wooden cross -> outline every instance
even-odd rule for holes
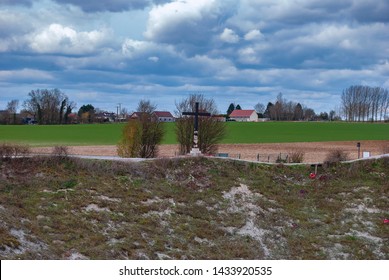
[[[201,116],[211,116],[211,113],[199,112],[199,102],[196,102],[195,105],[195,112],[183,112],[183,115],[190,115],[195,117],[194,128],[194,136],[193,147],[194,149],[198,149],[198,117]]]

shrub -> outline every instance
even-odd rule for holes
[[[337,149],[329,152],[326,157],[325,162],[334,163],[348,160],[348,156],[347,153],[342,150],[338,149]]]
[[[68,157],[69,153],[69,150],[67,146],[56,146],[53,149],[52,154],[53,156],[62,157],[60,158]]]
[[[27,146],[18,145],[14,144],[8,144],[4,143],[0,145],[0,159],[9,159],[13,157],[15,157],[26,156],[30,154],[30,148]]]
[[[151,101],[141,100],[138,105],[137,111],[139,115],[137,120],[130,120],[123,129],[122,139],[120,141],[117,146],[118,155],[122,157],[131,157],[152,158],[157,157],[158,151],[158,146],[162,141],[164,134],[163,123],[159,122],[157,117],[153,113],[157,107],[149,102]]]
[[[141,125],[139,121],[137,120],[130,120],[124,127],[122,133],[122,137],[120,141],[117,146],[117,152],[120,157],[124,157],[126,158],[133,157],[137,157],[139,153],[140,145],[142,136]]]
[[[304,159],[305,153],[304,151],[300,150],[295,150],[297,151],[292,151],[294,152],[289,153],[289,161],[292,163],[302,163]]]

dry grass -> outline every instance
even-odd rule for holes
[[[30,154],[30,149],[28,146],[13,144],[2,143],[4,144],[0,144],[0,159],[9,159],[13,157],[26,156]]]
[[[348,154],[342,150],[338,149],[337,149],[330,151],[327,155],[324,162],[335,163],[345,161],[349,160],[348,159]]]
[[[389,226],[383,223],[383,218],[388,217],[389,189],[389,161],[379,160],[336,165],[325,170],[319,169],[316,179],[312,180],[308,175],[312,170],[310,166],[270,166],[214,159],[194,158],[168,160],[164,159],[149,162],[133,164],[65,158],[53,165],[53,157],[38,157],[26,159],[14,159],[0,162],[0,259],[71,259],[75,258],[98,259],[389,259],[389,250],[386,245],[389,232]]]
[[[288,154],[289,156],[289,162],[294,163],[300,163],[304,162],[304,160],[305,152],[302,150],[295,150],[297,151],[293,151]]]

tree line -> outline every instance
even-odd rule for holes
[[[340,119],[340,117],[336,115],[335,111],[331,110],[329,113],[325,112],[321,112],[320,114],[316,114],[314,110],[298,102],[290,101],[286,100],[280,92],[277,97],[275,102],[268,102],[267,106],[261,103],[257,103],[254,107],[257,113],[259,118],[263,118],[275,121],[302,121],[325,120],[331,120],[331,121]],[[238,110],[242,110],[239,105],[235,106],[231,103],[227,111],[227,117],[234,109]]]
[[[20,111],[20,114],[17,114],[17,109],[19,105],[19,100],[12,100],[8,102],[6,110],[1,112],[0,123],[5,124],[19,124],[32,116],[36,123],[45,125],[52,124],[65,124],[69,123],[69,117],[76,105],[76,103],[70,100],[65,93],[58,89],[36,89],[38,90],[33,90],[28,93],[28,99],[24,101],[22,105],[24,109]]]
[[[7,103],[6,109],[0,112],[0,124],[16,124],[29,123],[31,122],[44,125],[75,123],[73,110],[76,109],[76,103],[70,100],[68,96],[65,93],[58,89],[39,89],[35,90],[31,90],[28,94],[28,99],[21,104],[23,108],[18,115],[19,100],[12,100]],[[100,121],[104,121],[97,117],[102,111],[90,104],[80,106],[77,115],[76,123],[92,123]],[[120,113],[122,115],[128,113],[124,107]]]
[[[290,101],[286,100],[280,92],[274,103],[269,101],[266,107],[263,103],[258,103],[254,106],[259,118],[265,118],[276,121],[297,121],[328,120],[330,121],[343,119],[347,121],[385,121],[389,120],[389,97],[388,90],[381,87],[373,87],[368,86],[354,85],[342,91],[339,111],[332,110],[329,112],[323,112],[316,114],[314,110],[298,102]],[[28,92],[28,99],[22,103],[23,108],[18,115],[19,100],[13,100],[8,102],[5,110],[0,110],[0,124],[20,124],[24,120],[32,116],[37,124],[64,124],[73,123],[75,120],[69,117],[76,107],[76,103],[70,100],[66,94],[58,89],[39,89]],[[104,112],[93,107],[90,103],[80,107],[77,113],[77,122],[86,123],[101,122],[107,118],[96,117]],[[227,110],[227,120],[229,115],[235,109],[240,110],[242,106],[231,103]],[[117,117],[127,115],[128,111],[124,108],[117,112]]]
[[[341,104],[344,116],[346,121],[380,121],[388,119],[389,109],[389,97],[388,90],[380,87],[375,87],[356,85],[358,86],[351,86],[343,91],[341,97]]]

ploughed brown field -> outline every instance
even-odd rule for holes
[[[323,162],[330,151],[339,149],[345,152],[350,160],[358,158],[358,154],[357,141],[342,141],[340,142],[311,142],[289,143],[253,144],[223,144],[219,145],[219,153],[228,154],[229,157],[255,161],[259,158],[260,162],[275,162],[280,153],[283,159],[286,155],[298,151],[304,151],[304,162],[308,163]],[[76,155],[116,156],[117,156],[116,146],[69,146],[69,153]],[[370,152],[371,156],[378,155],[389,152],[389,140],[384,141],[360,141],[361,145],[360,150],[360,158],[363,152]],[[178,145],[161,145],[159,148],[159,157],[173,157],[178,155]],[[32,150],[37,153],[51,153],[52,147],[37,147]]]

